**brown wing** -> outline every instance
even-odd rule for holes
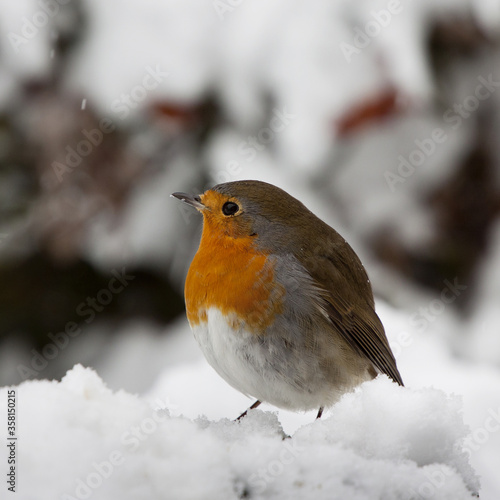
[[[401,376],[397,368],[395,359],[388,343],[382,323],[373,309],[369,308],[360,309],[359,307],[346,304],[340,296],[333,298],[331,295],[323,298],[322,306],[334,327],[354,350],[363,355],[381,372],[386,374],[399,384],[404,385]]]
[[[319,289],[318,305],[329,319],[334,327],[354,350],[367,358],[378,371],[386,374],[399,384],[404,385],[385,334],[384,328],[374,309],[374,301],[370,283],[364,267],[354,251],[341,236],[332,229],[328,227],[320,240],[316,240],[315,252],[301,259]]]

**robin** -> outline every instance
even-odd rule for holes
[[[190,266],[185,283],[185,300],[188,320],[195,337],[207,360],[222,378],[241,393],[257,399],[250,408],[256,408],[262,401],[287,410],[305,410],[318,409],[318,417],[344,393],[383,372],[399,384],[403,384],[381,322],[375,311],[373,294],[367,274],[359,258],[342,236],[306,208],[302,203],[274,185],[258,181],[249,180],[220,184],[199,195],[176,192],[171,195],[196,208],[203,216],[203,229],[199,248]]]

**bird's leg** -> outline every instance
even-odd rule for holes
[[[261,401],[257,400],[252,404],[252,405],[239,416],[236,420],[237,421],[238,421],[245,416],[246,416],[248,411],[257,408],[261,403]]]
[[[320,407],[318,411],[318,413],[316,419],[320,419],[322,415],[324,408],[325,407]]]

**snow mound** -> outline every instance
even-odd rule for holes
[[[383,376],[364,384],[353,393],[345,395],[324,420],[314,421],[301,427],[290,437],[286,437],[275,413],[255,410],[239,422],[228,420],[210,421],[205,417],[192,420],[177,414],[183,408],[170,408],[169,402],[157,400],[152,406],[139,397],[121,391],[111,392],[93,370],[77,365],[59,382],[29,381],[15,387],[18,404],[18,499],[150,499],[293,499],[304,498],[327,499],[410,499],[429,498],[457,500],[473,497],[479,486],[477,477],[469,464],[463,443],[469,431],[463,422],[460,399],[435,389],[402,389]],[[3,388],[0,400],[6,402],[8,388]],[[2,411],[0,418],[5,420],[6,412]]]

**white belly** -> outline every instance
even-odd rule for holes
[[[243,329],[234,331],[218,309],[210,308],[207,312],[207,321],[192,327],[194,335],[207,360],[220,376],[233,387],[244,394],[285,409],[300,410],[317,409],[321,406],[329,406],[341,395],[332,381],[328,381],[323,378],[319,366],[315,366],[310,359],[306,362],[298,352],[288,355],[283,352],[284,346],[279,342],[260,342],[258,336]]]

